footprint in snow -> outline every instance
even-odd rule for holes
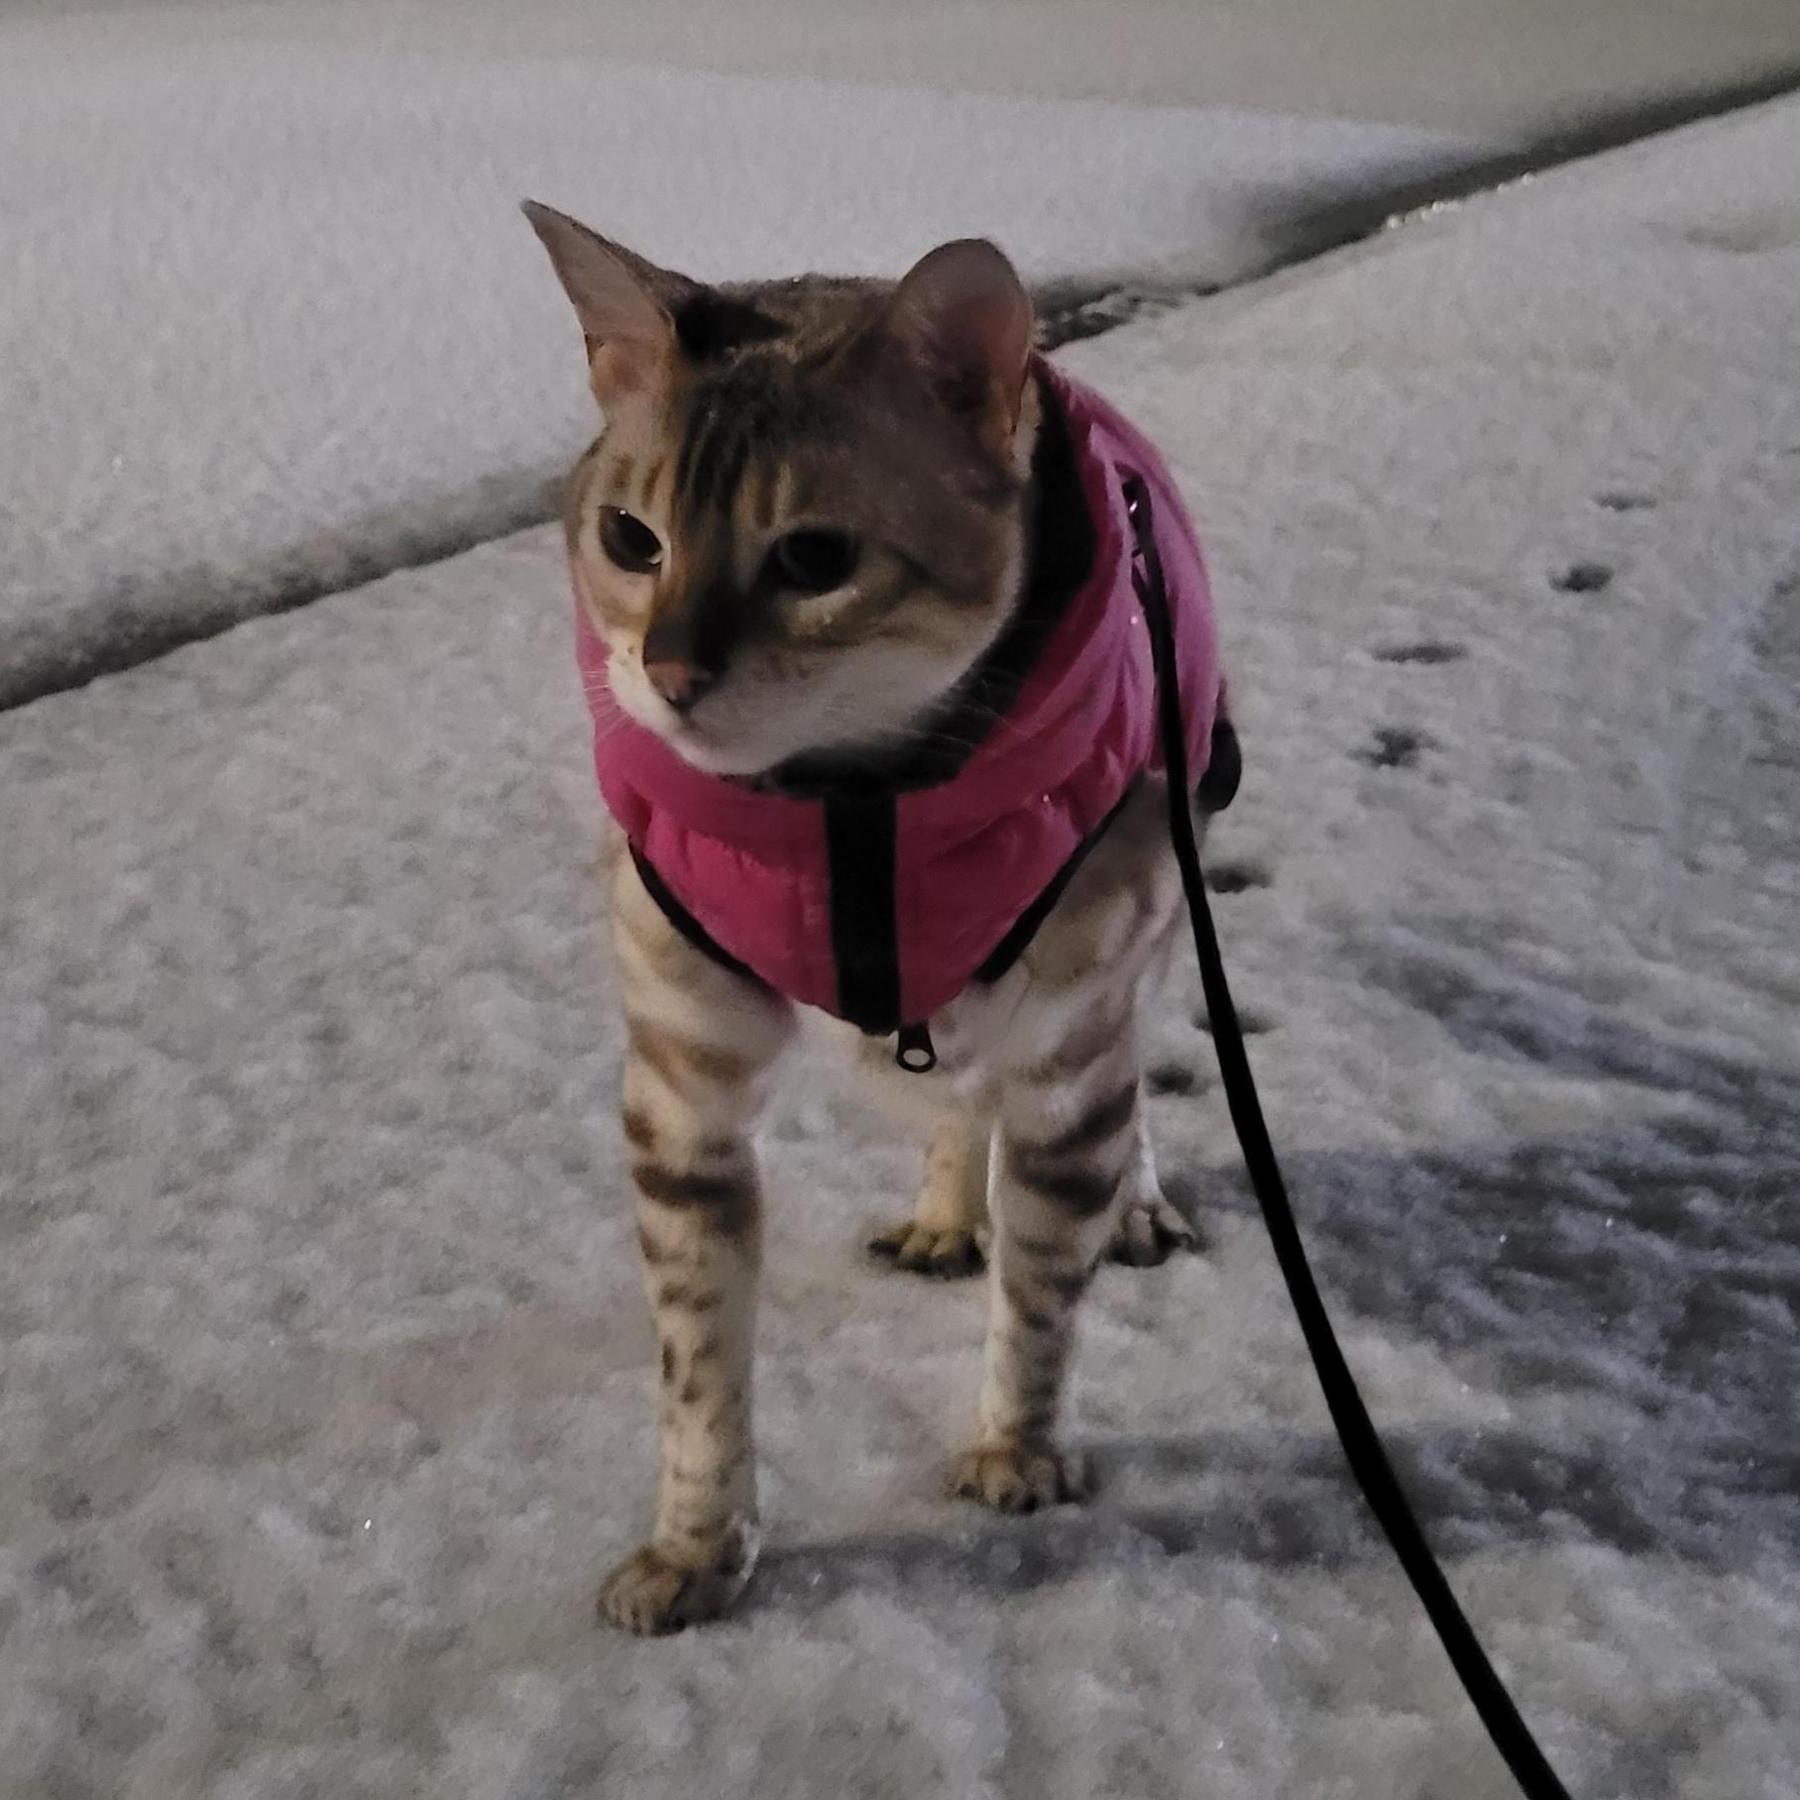
[[[1551,585],[1559,592],[1582,594],[1597,593],[1608,587],[1613,579],[1613,570],[1598,562],[1585,561],[1575,563],[1551,578]]]
[[[1147,1090],[1154,1096],[1186,1096],[1202,1091],[1205,1085],[1205,1078],[1192,1066],[1174,1059],[1166,1059],[1153,1064],[1144,1071]]]
[[[1430,740],[1421,732],[1403,728],[1381,727],[1374,730],[1372,743],[1354,753],[1358,760],[1379,769],[1402,769],[1414,766],[1423,750],[1429,746]]]
[[[1273,1021],[1251,1007],[1238,1007],[1238,1019],[1243,1035],[1247,1038],[1266,1034],[1274,1029]],[[1212,1031],[1210,1019],[1203,1006],[1193,1016],[1193,1023],[1197,1030],[1210,1036]]]
[[[1221,862],[1206,868],[1205,873],[1208,888],[1213,894],[1228,895],[1268,887],[1272,878],[1268,870],[1254,861]]]
[[[1455,643],[1425,640],[1376,648],[1372,653],[1377,661],[1400,665],[1440,665],[1463,659],[1468,654],[1465,646]]]

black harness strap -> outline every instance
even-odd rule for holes
[[[1182,878],[1224,1090],[1247,1170],[1341,1445],[1363,1494],[1406,1572],[1483,1724],[1528,1800],[1571,1800],[1502,1684],[1427,1543],[1348,1368],[1310,1267],[1259,1102],[1239,1023],[1229,991],[1203,879],[1188,797],[1185,733],[1179,693],[1174,628],[1153,533],[1149,492],[1141,476],[1131,475],[1125,489],[1138,547],[1133,579],[1151,632],[1163,750],[1168,782],[1170,833]]]
[[[897,872],[897,802],[892,790],[866,794],[828,794],[823,801],[828,872],[830,935],[838,979],[838,1014],[871,1036],[886,1036],[901,1026],[896,884]]]
[[[1029,946],[1089,854],[1096,848],[1135,790],[1129,789],[1080,844],[1037,897],[1018,918],[974,972],[972,981],[991,985],[1010,970]]]
[[[1081,843],[1048,884],[1009,929],[972,975],[972,981],[991,985],[1011,969],[1028,948],[1080,868],[1138,790],[1135,782]],[[1242,772],[1235,729],[1222,715],[1213,726],[1209,766],[1195,790],[1194,800],[1200,811],[1210,814],[1223,810],[1235,795]]]
[[[647,892],[677,932],[691,944],[728,971],[766,989],[768,984],[751,969],[720,946],[676,896],[644,854],[634,844],[629,847],[632,859]]]

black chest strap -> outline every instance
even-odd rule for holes
[[[765,989],[769,986],[751,969],[720,946],[672,891],[645,855],[633,844],[630,851],[634,865],[647,892],[680,936],[726,970]]]
[[[828,876],[831,948],[838,981],[838,1014],[870,1036],[886,1036],[900,1029],[900,977],[897,902],[897,800],[891,790],[866,794],[829,794],[823,800]]]

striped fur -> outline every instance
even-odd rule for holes
[[[578,594],[610,652],[609,679],[623,708],[705,770],[753,774],[804,755],[851,763],[915,729],[997,636],[1018,600],[1037,398],[1023,377],[1030,314],[1016,280],[991,248],[951,245],[896,285],[820,278],[719,290],[698,288],[538,208],[531,214],[580,313],[607,426],[571,479],[565,527]],[[1138,989],[1169,938],[1179,894],[1160,828],[1161,797],[1148,786],[1131,797],[1016,966],[993,987],[972,989],[931,1022],[942,1065],[932,1078],[885,1075],[932,1129],[926,1181],[915,1214],[873,1246],[907,1269],[948,1276],[990,1265],[990,1326],[975,1436],[951,1475],[955,1492],[1012,1512],[1079,1496],[1083,1472],[1059,1442],[1058,1419],[1079,1300],[1109,1245],[1134,1261],[1157,1260],[1188,1234],[1159,1196],[1143,1120],[1135,1023]],[[757,1541],[750,1369],[763,1202],[752,1140],[758,1109],[795,1024],[789,1005],[710,961],[670,926],[626,856],[611,858],[617,969],[630,1040],[622,1103],[646,1288],[656,1322],[662,1483],[652,1537],[607,1578],[601,1611],[634,1632],[674,1630],[724,1610],[750,1577]],[[849,532],[860,548],[853,576],[835,592],[796,597],[770,578],[770,546],[799,526]],[[601,538],[602,509],[621,508],[658,536],[661,564],[635,573],[612,560]],[[679,715],[645,676],[646,661],[703,660],[712,684]],[[851,1056],[881,1063],[889,1053],[847,1034]]]
[[[532,214],[582,315],[606,428],[577,466],[566,492],[564,526],[578,593],[609,655],[608,681],[621,708],[696,765],[715,773],[758,774],[796,756],[838,752],[854,757],[900,740],[999,635],[1021,576],[1031,410],[1022,372],[1029,345],[1029,304],[1006,262],[988,246],[951,246],[947,281],[941,251],[899,284],[814,276],[710,291],[629,258],[633,299],[608,286],[627,254],[542,209]],[[946,382],[992,348],[963,303],[969,279],[992,287],[995,317],[1013,309],[1018,365],[994,405],[942,402]],[[853,578],[828,593],[795,592],[780,582],[774,546],[802,528],[845,533],[860,550]],[[665,554],[655,572],[621,569],[606,553],[601,516],[619,508],[656,534]],[[646,660],[703,664],[712,681],[703,704],[685,714],[673,709],[646,674]],[[634,335],[631,355],[601,337],[610,326]],[[600,276],[582,259],[605,258]]]

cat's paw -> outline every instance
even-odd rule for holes
[[[1174,1207],[1159,1196],[1150,1201],[1134,1201],[1123,1212],[1108,1251],[1111,1260],[1136,1267],[1159,1266],[1177,1252],[1198,1252],[1199,1240],[1195,1230]]]
[[[871,1256],[906,1271],[941,1279],[952,1279],[978,1274],[985,1265],[985,1252],[976,1234],[964,1228],[936,1229],[922,1227],[910,1219],[872,1238],[867,1247]]]
[[[948,1487],[953,1497],[967,1499],[1001,1512],[1013,1514],[1031,1513],[1042,1507],[1084,1500],[1092,1490],[1086,1462],[1078,1455],[1045,1445],[978,1446],[962,1453],[953,1464]]]
[[[601,1586],[597,1605],[601,1617],[636,1635],[665,1635],[720,1616],[730,1608],[748,1583],[756,1558],[758,1539],[753,1526],[737,1527],[716,1552],[698,1562],[674,1556],[652,1543],[641,1546],[614,1569]]]

